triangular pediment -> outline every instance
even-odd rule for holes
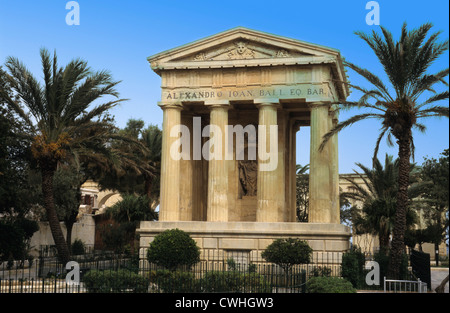
[[[178,62],[181,61],[222,61],[233,60],[254,59],[283,58],[307,56],[314,56],[312,53],[302,52],[292,49],[288,49],[271,44],[266,44],[240,37],[221,44],[213,46],[180,58],[173,60]]]
[[[307,62],[322,59],[336,59],[339,55],[339,51],[334,49],[289,38],[278,36],[241,27],[238,27],[173,49],[171,49],[157,54],[148,58],[148,60],[155,71],[183,66],[189,67],[218,66],[221,64],[228,66],[232,63],[236,63],[237,67],[244,64],[241,60],[246,60],[245,66],[259,65],[257,61],[269,60],[272,62],[287,62],[287,59],[296,60],[303,59]]]

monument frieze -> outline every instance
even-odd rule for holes
[[[183,89],[167,90],[162,90],[162,101],[167,102],[188,101],[225,100],[248,100],[266,98],[291,99],[305,99],[319,101],[325,101],[330,100],[330,93],[328,90],[328,86],[320,84],[321,85],[305,84],[304,85],[290,86],[260,87],[261,86],[240,88],[226,87],[220,89],[216,88]]]

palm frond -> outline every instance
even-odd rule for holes
[[[422,110],[417,113],[417,118],[436,117],[449,117],[449,107],[435,106]]]
[[[417,100],[420,95],[426,91],[430,91],[435,93],[434,89],[431,87],[437,83],[443,83],[444,85],[448,85],[444,78],[449,75],[449,69],[447,68],[435,74],[425,75],[422,76],[411,83],[411,90],[409,91],[409,95],[413,100]]]
[[[386,133],[386,132],[390,132],[389,127],[383,126],[378,137],[376,141],[374,152],[372,160],[373,160],[373,164],[374,166],[377,159],[378,161],[377,157],[380,145],[380,143],[382,139]],[[391,133],[387,134],[390,135],[390,134]],[[387,137],[389,138],[389,136]],[[388,140],[389,143],[389,139]]]
[[[413,127],[422,133],[425,133],[426,131],[426,126],[422,124],[418,123],[415,123]]]
[[[378,88],[383,95],[383,98],[387,100],[388,101],[393,101],[392,97],[391,97],[387,88],[379,77],[372,73],[366,69],[361,68],[358,66],[354,64],[349,62],[345,62],[345,66],[349,67],[350,68],[360,75],[365,78],[376,87]]]
[[[423,107],[431,103],[443,100],[449,99],[449,92],[447,89],[446,91],[436,94],[430,97],[425,101],[423,103],[416,106],[416,109],[419,110]]]
[[[41,86],[24,64],[14,57],[8,57],[5,65],[10,73],[7,77],[11,87],[25,104],[28,108],[33,116],[38,120],[46,118],[45,110]]]
[[[383,118],[383,115],[379,114],[370,113],[366,113],[364,114],[356,115],[344,121],[339,123],[322,137],[322,142],[319,147],[319,151],[322,151],[326,144],[331,138],[332,137],[343,129],[359,121],[370,118]]]

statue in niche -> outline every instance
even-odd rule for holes
[[[239,41],[235,43],[235,49],[229,52],[228,55],[229,59],[241,59],[254,58],[255,56],[254,51],[248,48],[246,43],[242,41]]]
[[[257,124],[250,123],[244,129],[244,133],[243,142],[236,142],[236,158],[238,161],[238,175],[240,188],[240,196],[257,196],[257,172],[258,168],[257,153],[257,139],[258,135]]]
[[[239,179],[243,192],[243,196],[257,196],[257,167],[258,165],[256,160],[238,160],[239,174]]]

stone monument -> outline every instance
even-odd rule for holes
[[[307,240],[315,252],[323,255],[341,253],[349,249],[349,228],[340,224],[338,154],[337,136],[331,139],[322,151],[318,149],[322,137],[337,121],[338,117],[331,103],[349,95],[341,56],[338,50],[297,40],[239,27],[148,57],[152,70],[160,76],[162,93],[159,105],[163,112],[163,133],[159,222],[141,222],[139,230],[142,257],[154,236],[167,229],[179,228],[191,234],[201,249],[216,249],[224,256],[232,250],[257,257],[274,239],[291,237]],[[310,153],[310,199],[308,224],[296,222],[296,133],[302,127],[311,127]]]

